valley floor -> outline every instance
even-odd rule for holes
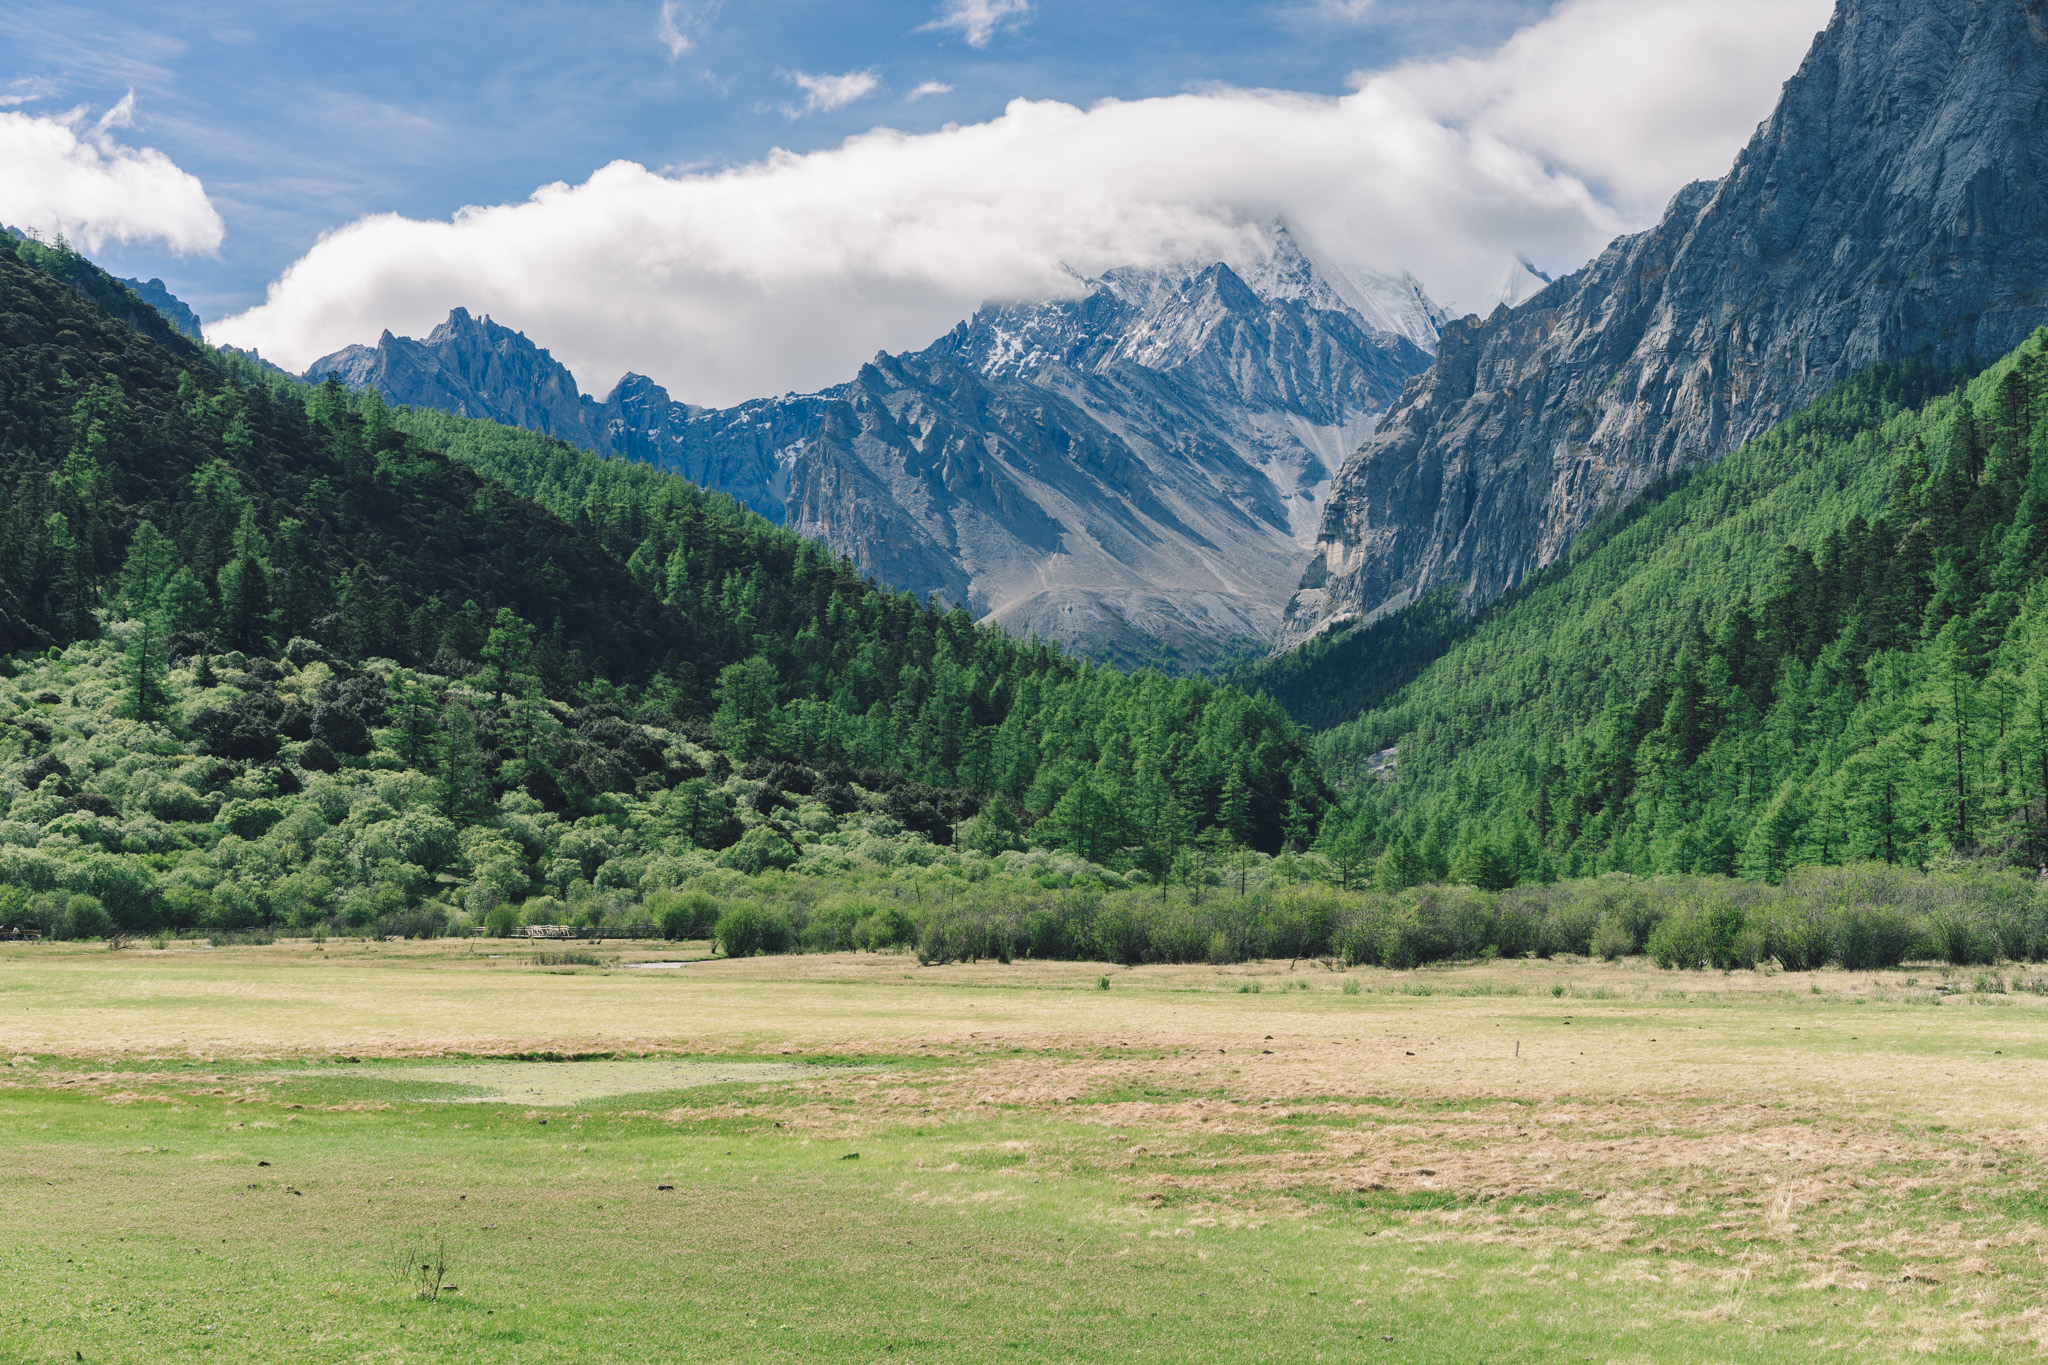
[[[1672,973],[1646,965],[1515,961],[1398,974],[1309,963],[1125,970],[1078,963],[932,967],[889,954],[708,961],[702,946],[590,950],[592,966],[484,940],[373,945],[335,940],[241,948],[0,946],[0,1304],[0,1359],[342,1361],[964,1360],[1695,1361],[2037,1358],[2047,1340],[2047,1003],[2024,973]]]

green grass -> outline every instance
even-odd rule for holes
[[[1371,1193],[1308,1208],[1158,1200],[1085,1168],[1099,1153],[1040,1119],[1002,1114],[915,1136],[907,1127],[840,1142],[779,1132],[760,1119],[573,1110],[539,1117],[514,1107],[421,1105],[418,1087],[385,1087],[391,1108],[358,1109],[377,1084],[324,1078],[260,1085],[261,1096],[191,1094],[159,1074],[122,1079],[177,1102],[108,1104],[101,1094],[11,1090],[0,1103],[12,1155],[0,1192],[13,1359],[339,1361],[396,1350],[409,1360],[923,1359],[1438,1360],[1611,1357],[1664,1360],[1774,1359],[1825,1353],[1828,1330],[1704,1332],[1671,1311],[1710,1312],[1725,1299],[1716,1277],[1676,1262],[1670,1287],[1627,1275],[1630,1256],[1542,1251],[1536,1234],[1570,1200],[1512,1205],[1531,1244],[1446,1241],[1412,1217],[1454,1212],[1472,1201],[1452,1193]],[[425,1303],[392,1270],[405,1249],[444,1246],[453,1291]]]
[[[1498,963],[1431,974],[1434,996],[1395,994],[1395,974],[1360,972],[1361,992],[1192,990],[1211,970],[1140,968],[1093,992],[1096,968],[1024,964],[905,972],[900,959],[842,957],[725,963],[689,979],[495,970],[434,944],[326,961],[282,943],[171,962],[58,947],[0,953],[0,1365],[23,1361],[1150,1361],[1814,1361],[2034,1359],[2039,1245],[2048,1230],[2031,1069],[2048,1058],[2048,1002],[2021,996],[2009,1011],[1904,1004],[1902,978],[1823,974],[1821,996],[1779,978],[1665,975],[1634,965]],[[659,1060],[776,1065],[776,1078],[621,1093],[568,1105],[482,1098],[477,1060],[542,1055]],[[152,1048],[139,1025],[168,1017],[195,1049]],[[423,1301],[416,1266],[445,1256],[450,1291]],[[519,1073],[553,1082],[596,1074],[566,1061]],[[200,1038],[193,1002],[210,1002],[218,1030]],[[619,1045],[657,1032],[690,1045]]]

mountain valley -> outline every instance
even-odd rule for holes
[[[1120,663],[1196,670],[1264,649],[1299,574],[1333,471],[1430,360],[1441,315],[1411,280],[1355,280],[1319,261],[1283,224],[1274,226],[1265,260],[1160,271],[1112,271],[1069,300],[988,306],[923,352],[878,356],[848,385],[712,411],[679,402],[644,376],[627,375],[601,404],[583,395],[567,370],[517,332],[459,310],[422,342],[387,336],[317,361],[307,376],[376,390],[390,402],[504,422],[677,472],[847,556],[878,581],[964,605],[978,618]]]

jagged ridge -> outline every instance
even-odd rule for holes
[[[1964,0],[1845,0],[1729,176],[1682,190],[1657,228],[1616,242],[1594,262],[1517,307],[1447,325],[1435,369],[1415,385],[1341,472],[1282,638],[1291,645],[1343,619],[1376,620],[1450,584],[1474,608],[1560,556],[1602,508],[1630,501],[1663,475],[1722,456],[1872,363],[1923,354],[1941,360],[2001,355],[2048,319],[2048,216],[2037,136],[2048,101],[2048,29],[2041,0],[1984,5]]]
[[[1440,316],[1412,280],[1354,280],[1317,263],[1285,227],[1273,229],[1270,255],[1244,265],[1108,273],[1070,300],[990,305],[921,353],[878,356],[847,385],[715,411],[677,402],[646,377],[628,375],[602,403],[581,395],[570,373],[519,333],[459,310],[422,343],[391,336],[320,360],[307,375],[380,390],[390,401],[503,421],[668,468],[849,555],[880,581],[961,602],[981,617],[1122,661],[1201,665],[1274,632],[1316,525],[1332,469],[1363,438],[1409,378],[1426,367]]]

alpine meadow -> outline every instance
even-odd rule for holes
[[[0,19],[16,60],[0,105],[0,578],[0,1361],[1723,1361],[2030,1360],[2048,1353],[2048,1128],[2034,1106],[2048,1058],[2048,20],[2043,0],[1495,0],[1276,8],[898,2],[819,14],[621,0],[564,33],[536,7],[193,18],[57,0]]]

